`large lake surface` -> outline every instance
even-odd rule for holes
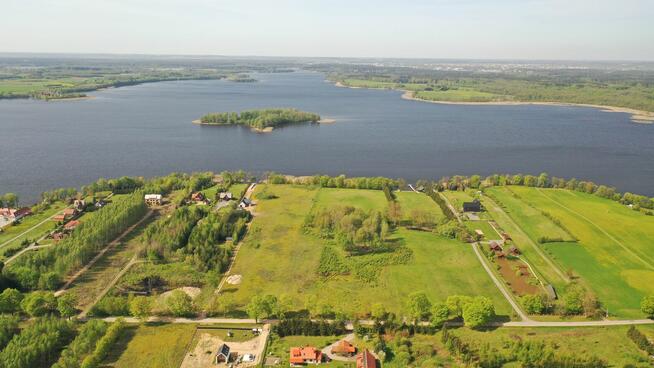
[[[0,192],[17,192],[25,203],[36,200],[40,192],[58,187],[81,186],[102,177],[163,175],[175,171],[225,170],[242,169],[257,173],[272,171],[301,175],[320,173],[335,175],[403,177],[408,180],[437,178],[457,174],[526,173],[537,174],[543,171],[555,176],[580,178],[615,186],[620,190],[654,195],[654,125],[633,124],[628,114],[603,112],[592,108],[524,105],[514,106],[441,105],[400,99],[401,92],[391,91],[339,88],[325,82],[323,74],[305,72],[278,74],[257,74],[258,83],[238,83],[227,81],[187,81],[154,83],[94,92],[89,100],[48,102],[29,100],[0,100]],[[335,124],[291,126],[266,134],[258,134],[241,127],[204,127],[190,123],[207,112],[240,110],[267,107],[292,107],[317,113],[336,120]]]

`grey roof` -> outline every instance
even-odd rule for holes
[[[222,355],[227,358],[229,357],[230,353],[230,347],[226,344],[221,344],[223,345],[219,348],[217,353],[215,354],[218,355]]]

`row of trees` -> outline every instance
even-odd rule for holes
[[[348,178],[344,175],[340,175],[336,177],[332,177],[327,175],[316,175],[309,177],[295,177],[270,172],[267,176],[268,183],[273,184],[315,185],[320,187],[333,188],[363,189],[382,190],[386,188],[394,190],[402,186],[403,181],[390,179],[382,177],[362,177]]]
[[[473,328],[477,328],[487,324],[495,317],[495,310],[491,300],[487,297],[479,296],[473,297],[458,295],[449,296],[445,302],[432,303],[424,292],[417,292],[409,295],[406,305],[406,309],[415,323],[422,321],[429,320],[435,326],[441,326],[447,321],[451,319],[463,319],[465,325]]]
[[[321,237],[334,239],[350,253],[363,253],[378,250],[382,250],[386,248],[384,243],[391,230],[389,223],[384,215],[378,211],[365,212],[360,209],[349,206],[336,206],[331,208],[321,209],[308,215],[305,221],[307,227],[314,230]]]
[[[83,360],[88,355],[94,350],[98,341],[104,336],[107,331],[107,323],[101,320],[93,319],[83,324],[79,329],[78,335],[75,338],[62,352],[59,359],[51,368],[80,368]]]
[[[567,285],[561,294],[561,298],[555,302],[551,301],[547,296],[540,294],[525,295],[520,298],[521,303],[525,310],[529,314],[542,314],[575,315],[582,315],[592,318],[598,318],[602,317],[601,304],[595,295],[576,282]]]
[[[192,232],[198,221],[207,215],[207,210],[201,206],[184,206],[176,209],[170,216],[165,217],[150,225],[145,229],[142,237],[142,241],[145,253],[152,259],[161,259],[171,257],[176,251],[185,247]]]
[[[278,108],[274,109],[247,110],[240,113],[233,112],[211,113],[203,116],[200,120],[202,124],[215,125],[228,125],[243,124],[254,128],[261,129],[268,127],[276,127],[281,125],[306,122],[317,122],[321,117],[317,114],[306,112],[291,108]]]
[[[56,298],[52,292],[44,291],[37,291],[24,295],[17,290],[12,288],[6,288],[0,295],[0,313],[24,313],[32,317],[36,317],[58,313],[61,316],[67,318],[73,316],[76,312],[76,302],[74,296],[69,293],[64,294]]]
[[[67,238],[60,242],[57,246],[26,254],[9,267],[4,269],[5,273],[16,285],[25,290],[40,288],[52,290],[59,286],[63,276],[87,263],[99,250],[125,230],[144,216],[147,209],[143,201],[143,193],[138,191],[127,196],[115,199],[111,206],[107,206],[98,211],[95,215],[83,223]]]

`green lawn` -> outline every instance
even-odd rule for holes
[[[224,293],[229,294],[241,308],[256,294],[288,295],[293,301],[293,309],[302,309],[308,296],[314,295],[337,310],[352,314],[366,314],[374,303],[383,303],[388,310],[402,313],[406,296],[415,291],[425,291],[434,301],[441,300],[452,294],[487,295],[494,300],[498,313],[508,315],[511,310],[483,269],[469,245],[441,238],[429,232],[412,231],[402,229],[393,234],[392,240],[398,244],[403,244],[414,253],[408,264],[374,266],[385,254],[347,257],[341,249],[332,245],[343,262],[350,266],[350,274],[326,278],[319,276],[317,272],[323,247],[331,242],[304,233],[302,227],[306,215],[311,211],[313,202],[317,206],[344,205],[351,204],[371,208],[384,206],[385,198],[382,192],[364,191],[360,194],[351,189],[329,189],[284,185],[265,185],[279,198],[260,201],[256,209],[257,214],[242,246],[232,273],[243,275],[241,285],[225,285]],[[366,282],[356,274],[366,269],[379,272],[373,277],[375,282]],[[257,190],[261,190],[266,186],[260,185]]]
[[[425,211],[431,214],[435,217],[437,223],[441,221],[445,217],[440,208],[432,199],[425,194],[421,193],[403,191],[401,192],[394,192],[399,203],[403,213],[403,220],[410,220],[412,211],[417,210]]]
[[[566,190],[513,187],[512,189],[526,202],[537,208],[547,211],[564,224],[580,242],[571,244],[548,243],[546,248],[556,260],[582,277],[591,287],[612,314],[622,317],[642,317],[639,308],[640,299],[645,295],[654,293],[654,254],[651,241],[654,237],[654,218],[632,210],[616,202],[590,195]]]
[[[316,197],[316,206],[320,208],[330,207],[340,205],[346,205],[356,207],[366,211],[374,210],[383,211],[386,209],[387,205],[386,197],[382,191],[374,190],[345,189],[329,188],[322,188]]]
[[[166,324],[162,325],[140,325],[128,327],[121,337],[114,345],[108,356],[102,364],[101,367],[126,368],[131,368],[135,367],[144,368],[178,367],[182,361],[187,347],[191,341],[196,326],[191,324]]]
[[[467,192],[459,191],[445,191],[441,193],[447,198],[450,203],[457,211],[462,212],[463,202],[469,202],[474,199],[472,195]]]
[[[481,230],[484,234],[482,240],[497,240],[501,239],[497,232],[492,228],[488,222],[489,221],[481,220],[479,221],[465,221],[464,223],[466,227],[474,233],[477,229]]]

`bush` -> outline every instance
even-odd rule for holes
[[[21,307],[23,311],[33,317],[41,316],[55,312],[57,308],[57,302],[55,298],[53,293],[44,291],[36,291],[26,296],[21,303]]]
[[[109,296],[102,299],[93,307],[92,311],[93,315],[100,316],[125,316],[129,315],[129,301],[127,297],[113,296],[114,297]]]
[[[166,304],[169,310],[174,316],[181,317],[190,316],[193,312],[193,305],[191,297],[184,292],[180,290],[175,290],[166,298]]]
[[[654,295],[649,295],[651,296],[644,297],[641,303],[641,311],[646,315],[651,318],[654,318]]]
[[[547,311],[547,306],[544,295],[533,294],[535,295],[526,295],[521,298],[522,304],[528,314],[543,314]]]
[[[17,290],[12,288],[6,288],[0,295],[0,313],[12,313],[20,310],[20,304],[24,296]]]

